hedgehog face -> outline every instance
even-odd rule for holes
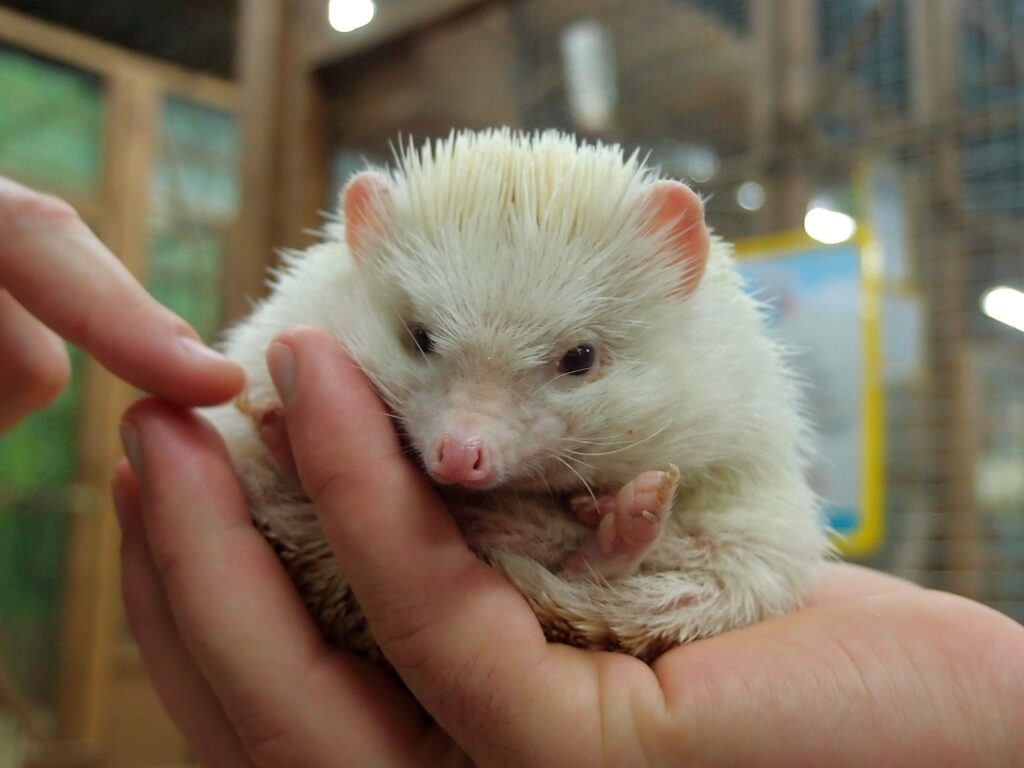
[[[371,171],[356,176],[342,195],[348,244],[366,288],[363,328],[346,340],[391,406],[432,480],[476,490],[510,487],[565,491],[631,477],[630,446],[652,439],[664,417],[636,406],[664,375],[650,329],[664,326],[665,309],[680,304],[699,282],[707,256],[708,239],[699,199],[680,183],[651,181],[646,170],[613,148],[578,150],[570,139],[530,138],[491,140],[485,134],[472,146],[455,146],[447,157],[414,156],[391,178]]]

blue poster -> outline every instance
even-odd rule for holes
[[[846,551],[864,551],[874,545],[879,532],[877,474],[872,469],[874,447],[865,444],[879,424],[870,423],[876,414],[865,387],[872,374],[865,344],[872,326],[865,321],[861,252],[859,243],[816,247],[803,241],[796,248],[741,249],[740,269],[749,291],[768,305],[770,331],[790,353],[791,364],[804,384],[805,406],[816,429],[815,447],[819,453],[810,473],[811,486],[824,502],[829,524],[844,542],[857,544]]]

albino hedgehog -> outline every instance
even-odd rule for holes
[[[259,421],[279,405],[265,365],[265,352],[276,333],[299,324],[322,327],[337,337],[374,383],[395,417],[403,438],[440,490],[474,551],[509,578],[529,601],[550,639],[592,648],[621,650],[649,660],[671,646],[790,611],[830,545],[805,477],[808,431],[799,409],[798,390],[777,346],[766,337],[761,309],[743,290],[729,247],[708,232],[700,198],[682,183],[666,180],[616,146],[592,146],[558,133],[526,134],[497,130],[455,133],[445,140],[402,152],[394,170],[366,170],[349,181],[341,197],[342,221],[327,241],[289,259],[267,299],[228,338],[226,353],[244,366],[249,380],[243,407],[222,406],[209,414],[226,439],[253,506],[254,520],[275,547],[330,641],[378,659],[378,650],[320,532],[315,512],[291,475],[281,470],[260,438]]]

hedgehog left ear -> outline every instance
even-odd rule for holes
[[[340,202],[345,224],[345,238],[350,250],[358,261],[364,256],[366,243],[374,237],[380,235],[385,228],[387,220],[393,212],[393,203],[390,186],[386,177],[381,173],[374,171],[363,171],[354,176],[347,184],[342,193]]]
[[[710,249],[710,236],[704,220],[704,208],[700,197],[691,189],[678,181],[662,180],[653,184],[647,192],[642,203],[648,213],[652,232],[667,234],[667,243],[681,269],[681,276],[677,294],[686,296],[696,289],[704,273]]]

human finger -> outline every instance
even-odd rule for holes
[[[475,557],[432,488],[403,454],[386,411],[367,380],[331,336],[313,329],[298,329],[278,336],[268,353],[268,363],[282,399],[289,436],[301,480],[318,509],[323,531],[356,595],[379,645],[412,691],[437,720],[475,759],[496,763],[514,756],[524,764],[547,765],[601,764],[603,746],[620,740],[601,736],[631,731],[629,717],[604,721],[603,716],[631,698],[633,681],[620,674],[624,684],[611,695],[617,702],[599,708],[602,664],[639,673],[639,687],[654,679],[645,665],[634,659],[548,645],[532,610],[510,583]],[[573,722],[574,740],[563,739],[566,721]]]
[[[3,375],[0,379],[0,435],[29,413],[46,406],[56,398],[66,385],[70,377],[70,363],[61,339],[30,315],[9,293],[0,288],[0,358],[3,362]]]
[[[231,398],[243,385],[242,369],[204,345],[190,325],[150,297],[115,256],[95,236],[67,203],[0,177],[0,287],[6,288],[29,312],[62,337],[82,347],[112,372],[139,388],[171,400],[196,405],[209,405]]]
[[[189,744],[201,765],[219,768],[249,768],[253,765],[218,699],[201,673],[180,638],[142,527],[138,482],[123,459],[115,469],[112,489],[122,533],[121,556],[122,593],[129,625],[138,644],[145,667],[166,710]]]
[[[383,671],[360,659],[333,651],[323,641],[269,545],[251,524],[248,508],[219,435],[193,413],[149,399],[133,406],[125,417],[123,435],[127,454],[142,485],[143,517],[150,550],[182,640],[234,725],[244,746],[257,763],[272,766],[302,764],[329,764],[343,753],[354,764],[409,765],[432,736],[418,706]]]

